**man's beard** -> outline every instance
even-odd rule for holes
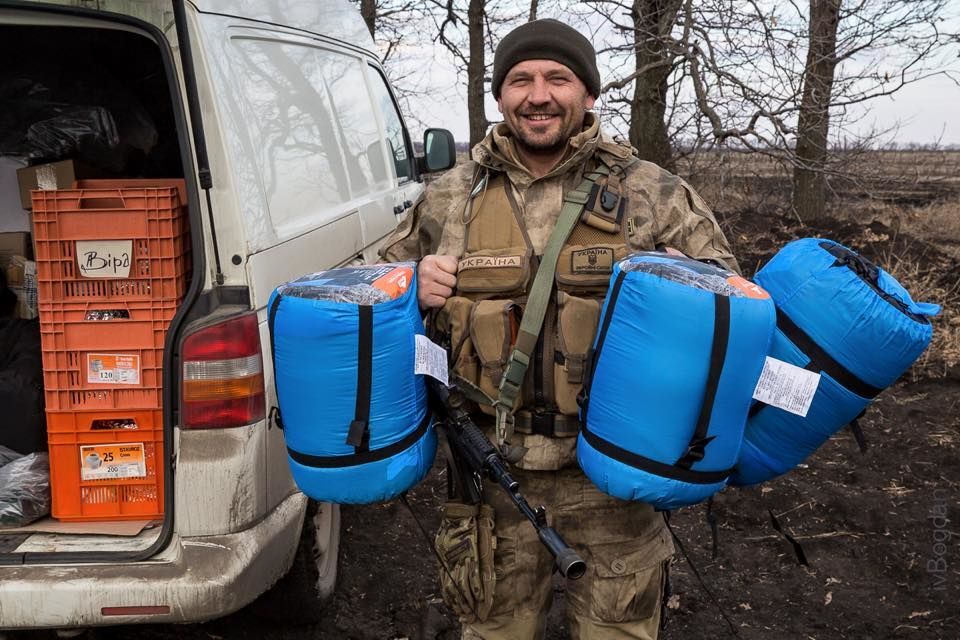
[[[569,114],[569,118],[562,119],[560,128],[554,136],[545,140],[537,140],[527,134],[524,128],[518,124],[514,133],[515,143],[523,150],[533,155],[552,155],[560,152],[566,147],[568,140],[582,129],[585,114],[585,110],[578,113]],[[517,115],[518,122],[523,122],[524,115]]]
[[[516,137],[516,144],[528,153],[536,155],[551,155],[560,152],[566,145],[569,138],[564,131],[560,131],[552,140],[535,142],[527,138],[521,130]]]

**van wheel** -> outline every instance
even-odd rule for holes
[[[252,605],[257,617],[271,621],[297,625],[314,624],[323,618],[325,604],[333,595],[337,574],[337,563],[340,539],[340,514],[339,505],[319,502],[310,499],[307,505],[301,536],[290,571]]]

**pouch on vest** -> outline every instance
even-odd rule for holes
[[[508,299],[495,299],[475,301],[462,296],[451,296],[436,317],[435,325],[437,330],[449,338],[451,369],[454,375],[474,385],[490,398],[496,398],[501,377],[518,329],[522,309],[515,301]],[[479,403],[480,410],[490,415],[495,415],[494,407]]]
[[[491,397],[496,397],[504,370],[516,337],[521,309],[513,300],[482,300],[474,304],[471,312],[470,335],[478,361],[479,368],[477,384],[484,393]]]
[[[568,415],[576,415],[578,411],[577,397],[583,385],[588,353],[593,341],[597,328],[601,306],[599,300],[580,298],[558,291],[557,353],[555,360],[555,395],[557,407],[561,413]]]
[[[453,373],[462,378],[472,382],[477,381],[478,371],[478,362],[470,334],[470,323],[474,302],[466,297],[454,296],[448,299],[436,318],[436,328],[442,333],[449,337],[451,366]]]

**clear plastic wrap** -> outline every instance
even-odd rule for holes
[[[0,445],[0,469],[8,463],[24,455],[2,445]]]
[[[640,252],[625,259],[619,264],[624,272],[637,271],[644,272],[691,287],[716,293],[729,297],[742,297],[746,295],[742,288],[731,283],[731,278],[737,278],[735,273],[688,258],[655,252]]]
[[[34,453],[14,459],[0,467],[0,529],[24,526],[50,513],[51,499],[49,468],[49,458],[47,453]]]
[[[278,293],[285,296],[367,305],[371,305],[390,301],[403,295],[412,284],[415,271],[415,262],[402,262],[373,265],[362,265],[318,272],[300,278],[280,287]]]

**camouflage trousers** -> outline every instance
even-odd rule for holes
[[[566,580],[567,616],[572,637],[581,640],[657,639],[666,577],[666,565],[674,549],[661,517],[649,505],[620,501],[599,492],[577,467],[557,471],[514,471],[525,496],[532,505],[547,505],[550,523],[587,563],[587,572],[580,580]],[[553,558],[540,542],[534,530],[498,486],[487,485],[484,498],[494,511],[493,568],[495,579],[492,602],[488,602],[480,622],[475,615],[464,615],[463,640],[540,640],[546,631],[546,615],[553,601]]]

